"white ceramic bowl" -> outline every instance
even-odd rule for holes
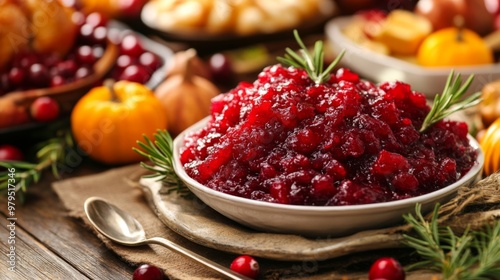
[[[477,142],[473,137],[469,136],[470,143],[478,152],[477,161],[467,174],[455,183],[434,192],[420,196],[397,201],[362,205],[344,206],[310,206],[286,205],[252,200],[223,193],[209,188],[199,183],[187,175],[180,161],[180,150],[184,144],[184,138],[186,134],[198,130],[206,124],[209,117],[192,126],[176,137],[174,141],[174,164],[175,172],[194,194],[206,204],[223,215],[239,223],[259,231],[294,234],[309,236],[341,236],[351,234],[363,230],[379,228],[397,223],[402,221],[402,215],[414,211],[416,203],[421,203],[423,213],[431,210],[437,202],[444,203],[453,197],[460,186],[474,183],[480,176],[484,161],[484,157]]]
[[[412,89],[425,94],[429,97],[433,97],[436,93],[441,93],[452,68],[427,68],[393,57],[377,53],[357,44],[344,35],[343,30],[352,20],[352,16],[339,17],[329,21],[325,27],[325,33],[334,54],[339,54],[344,48],[346,52],[342,60],[343,65],[358,73],[363,77],[377,83],[385,81],[402,81],[412,85]],[[464,67],[455,67],[455,73],[461,73],[464,80],[472,74],[474,74],[475,78],[469,89],[469,93],[480,91],[485,84],[500,79],[500,64],[487,65]]]

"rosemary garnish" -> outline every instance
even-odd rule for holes
[[[406,245],[415,249],[418,254],[424,259],[406,268],[410,270],[418,268],[422,268],[442,273],[443,279],[457,280],[488,279],[498,279],[500,272],[500,221],[495,221],[493,226],[487,224],[484,231],[474,231],[466,230],[461,236],[457,236],[450,227],[443,227],[438,224],[438,217],[439,203],[435,207],[430,221],[425,220],[420,211],[421,205],[417,203],[416,210],[416,217],[410,214],[404,216],[405,220],[411,225],[417,236],[404,235]]]
[[[144,135],[145,143],[137,140],[137,144],[144,150],[142,151],[134,147],[133,150],[151,161],[152,165],[142,162],[139,164],[144,168],[154,173],[144,177],[151,178],[157,178],[157,180],[162,182],[164,187],[168,193],[177,192],[183,197],[190,196],[191,192],[180,179],[175,172],[173,166],[173,142],[169,133],[165,130],[157,130],[157,133],[153,134],[155,140],[154,142]]]
[[[33,163],[22,161],[0,161],[0,166],[8,169],[0,172],[0,192],[6,192],[9,188],[9,184],[12,185],[11,181],[15,181],[15,191],[21,203],[24,202],[24,195],[28,186],[39,181],[44,170],[50,167],[55,178],[61,178],[58,169],[59,165],[66,155],[67,151],[73,147],[74,143],[71,134],[69,130],[62,130],[57,132],[56,137],[47,140],[39,144],[36,156],[37,162]],[[14,168],[16,173],[12,173],[7,170]]]
[[[437,94],[434,99],[433,104],[430,111],[427,115],[419,132],[423,132],[437,122],[456,112],[476,105],[481,101],[480,97],[481,93],[479,92],[474,93],[462,100],[460,100],[467,90],[473,81],[474,75],[469,76],[465,83],[462,85],[461,75],[454,76],[454,71],[452,70],[447,80],[442,94]]]
[[[313,52],[310,53],[300,37],[297,30],[294,30],[294,37],[301,48],[298,53],[287,47],[284,57],[278,57],[277,60],[286,65],[306,70],[309,76],[317,85],[327,81],[329,78],[330,73],[342,58],[346,50],[342,51],[328,67],[324,71],[324,46],[323,42],[319,40],[315,42]]]

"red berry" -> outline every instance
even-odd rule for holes
[[[59,110],[60,112],[59,104],[53,99],[49,97],[39,97],[34,101],[30,107],[30,111],[31,115],[36,121],[45,122],[51,121],[55,119],[59,116]]]
[[[11,145],[0,145],[0,161],[12,160],[19,161],[23,160],[24,157],[22,152],[16,147]]]
[[[125,80],[133,82],[141,83],[145,83],[149,80],[150,76],[150,75],[147,70],[144,66],[131,65],[124,69],[119,78],[119,80]]]
[[[31,53],[20,53],[14,60],[14,66],[20,67],[21,69],[25,68],[29,68],[32,64],[38,63],[39,59],[35,54]]]
[[[42,64],[38,63],[34,63],[29,69],[29,81],[38,87],[45,87],[49,85],[50,81],[50,79],[47,67],[46,67]]]
[[[74,75],[78,68],[78,67],[77,63],[73,60],[67,60],[65,61],[60,62],[55,66],[56,70],[55,73],[62,76],[63,77],[68,78]]]
[[[388,257],[384,257],[375,261],[372,265],[369,272],[369,279],[372,280],[378,279],[393,280],[405,280],[405,273],[403,268],[399,262],[396,259]]]
[[[90,13],[86,18],[86,23],[89,24],[95,28],[96,27],[104,26],[104,28],[107,24],[108,19],[102,14],[97,12],[92,12],[94,13]]]
[[[133,60],[130,56],[126,55],[121,55],[117,58],[116,67],[120,70],[122,70],[133,64],[134,61]]]
[[[86,45],[79,47],[77,50],[77,58],[79,62],[83,64],[87,64],[91,65],[92,64],[97,60],[94,56],[93,50],[92,47]]]
[[[153,72],[158,69],[161,65],[162,64],[159,58],[154,54],[150,52],[144,52],[139,58],[139,63],[145,67],[150,71],[148,72]]]
[[[257,261],[252,257],[247,255],[242,255],[233,260],[233,261],[230,266],[230,269],[236,272],[251,278],[255,279],[259,273],[259,265]]]
[[[17,86],[21,85],[25,79],[25,72],[21,69],[17,67],[12,67],[14,68],[11,68],[8,74],[8,77],[12,85]]]
[[[121,53],[124,54],[128,55],[135,58],[139,57],[144,51],[144,48],[143,48],[141,43],[139,37],[133,34],[129,34],[125,35],[121,43]]]
[[[143,264],[136,269],[133,274],[133,280],[160,280],[164,279],[164,275],[162,271],[157,267],[152,265],[147,264]]]
[[[107,28],[103,26],[99,26],[94,29],[91,37],[94,44],[103,44],[106,42],[107,36]]]
[[[78,27],[80,28],[85,24],[86,20],[85,16],[82,12],[76,11],[72,13],[71,18],[72,22]]]
[[[51,81],[51,82],[50,86],[53,87],[57,87],[65,84],[65,81],[63,77],[62,76],[56,75],[57,76],[52,76]]]
[[[210,57],[209,62],[209,68],[211,72],[213,78],[215,82],[220,83],[231,81],[234,77],[234,73],[230,58],[226,55],[221,53],[216,53]]]

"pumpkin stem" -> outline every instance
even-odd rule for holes
[[[184,75],[182,75],[183,79],[183,82],[186,82],[191,83],[194,75],[193,73],[192,60],[196,57],[197,53],[195,49],[192,48],[185,51],[185,60],[184,65],[185,69],[184,70]]]
[[[104,85],[109,91],[111,96],[110,101],[119,103],[120,101],[120,100],[117,95],[114,89],[114,80],[110,79],[108,79],[104,81]]]
[[[459,42],[463,42],[464,38],[463,39],[463,34],[465,22],[464,17],[461,15],[456,15],[453,20],[454,24],[457,28],[458,30],[456,40]]]

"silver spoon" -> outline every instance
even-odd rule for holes
[[[182,247],[164,238],[158,237],[147,238],[144,230],[142,226],[133,216],[111,204],[102,198],[92,197],[86,200],[84,205],[85,213],[94,227],[101,233],[108,238],[120,244],[128,246],[136,246],[148,244],[157,244],[162,245],[204,265],[220,273],[229,279],[242,280],[250,280],[251,278],[244,276],[214,262]]]

